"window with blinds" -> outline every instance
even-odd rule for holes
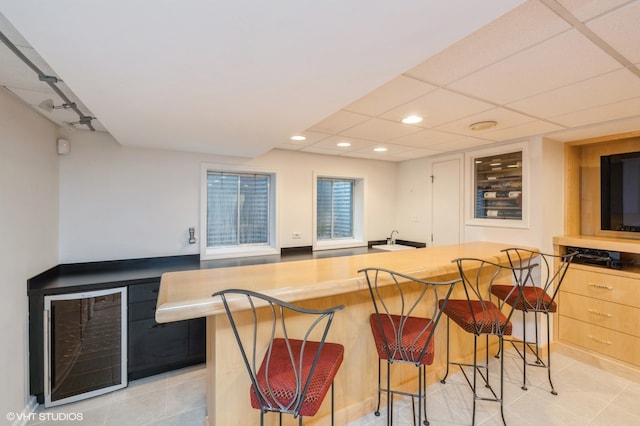
[[[317,183],[317,240],[324,240],[353,238],[354,234],[354,190],[355,180],[350,180],[323,178],[318,178]]]
[[[266,174],[237,174],[224,172],[207,172],[207,247],[213,248],[258,245],[269,245],[270,243],[271,200],[270,194],[271,176]]]

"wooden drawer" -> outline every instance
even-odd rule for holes
[[[570,318],[561,316],[559,323],[559,338],[568,342],[619,360],[640,366],[640,338],[629,335]]]
[[[640,316],[640,309],[624,305],[614,303],[570,293],[561,292],[559,305],[561,315],[602,327],[634,335],[640,338],[640,328],[636,326],[637,320]]]
[[[577,268],[570,268],[561,289],[563,291],[608,301],[627,305],[640,307],[640,279],[589,271]]]

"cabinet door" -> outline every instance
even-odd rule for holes
[[[499,154],[483,157],[475,157],[474,162],[474,175],[475,179],[474,186],[475,197],[474,204],[474,218],[485,219],[503,219],[522,220],[523,178],[523,155],[521,151]]]
[[[158,324],[153,318],[144,320],[129,322],[129,352],[128,367],[130,375],[134,372],[133,376],[142,377],[139,372],[147,370],[148,371],[177,364],[187,358],[189,341],[188,321],[182,321],[163,324]]]
[[[189,356],[195,360],[201,360],[201,362],[205,362],[206,352],[206,318],[199,318],[197,319],[189,320]]]
[[[127,376],[123,363],[127,356],[126,338],[127,340],[126,313],[127,287],[113,289],[45,296],[44,301],[45,333],[44,376],[48,381],[44,390],[45,407],[50,407],[99,395],[125,387],[127,383]]]

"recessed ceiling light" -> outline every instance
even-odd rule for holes
[[[375,150],[373,151],[378,152],[386,152],[387,150],[387,148],[383,147],[378,147],[373,149]]]
[[[351,143],[346,141],[341,141],[343,142],[338,142],[337,145],[339,147],[347,147],[351,146]]]
[[[423,121],[423,118],[419,116],[415,115],[411,115],[402,119],[402,122],[406,124],[414,124],[419,123]]]
[[[306,137],[301,135],[295,135],[291,137],[292,140],[297,141],[301,141],[306,140]]]
[[[496,121],[480,121],[482,122],[477,122],[470,125],[469,124],[469,129],[472,130],[476,131],[489,129],[494,127],[498,124],[497,123]]]

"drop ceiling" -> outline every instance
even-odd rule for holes
[[[121,145],[211,153],[237,157],[254,157],[275,148],[332,155],[400,161],[542,135],[560,142],[640,130],[640,0],[501,0],[492,2],[420,0],[397,2],[356,0],[301,2],[297,0],[217,2],[194,0],[176,2],[147,0],[96,2],[77,1],[1,0],[0,30],[45,73],[62,79],[61,89],[92,117],[97,131],[109,132]],[[0,44],[0,83],[50,120],[65,127],[79,119],[71,110],[45,110],[37,106],[49,98],[59,105],[62,101],[4,46]],[[497,126],[484,130],[469,130],[473,122],[496,120]],[[400,121],[410,113],[423,117],[422,123],[407,125]],[[304,141],[289,140],[295,134],[306,136]],[[350,142],[349,147],[337,147],[338,142]],[[387,152],[373,152],[383,146]]]

